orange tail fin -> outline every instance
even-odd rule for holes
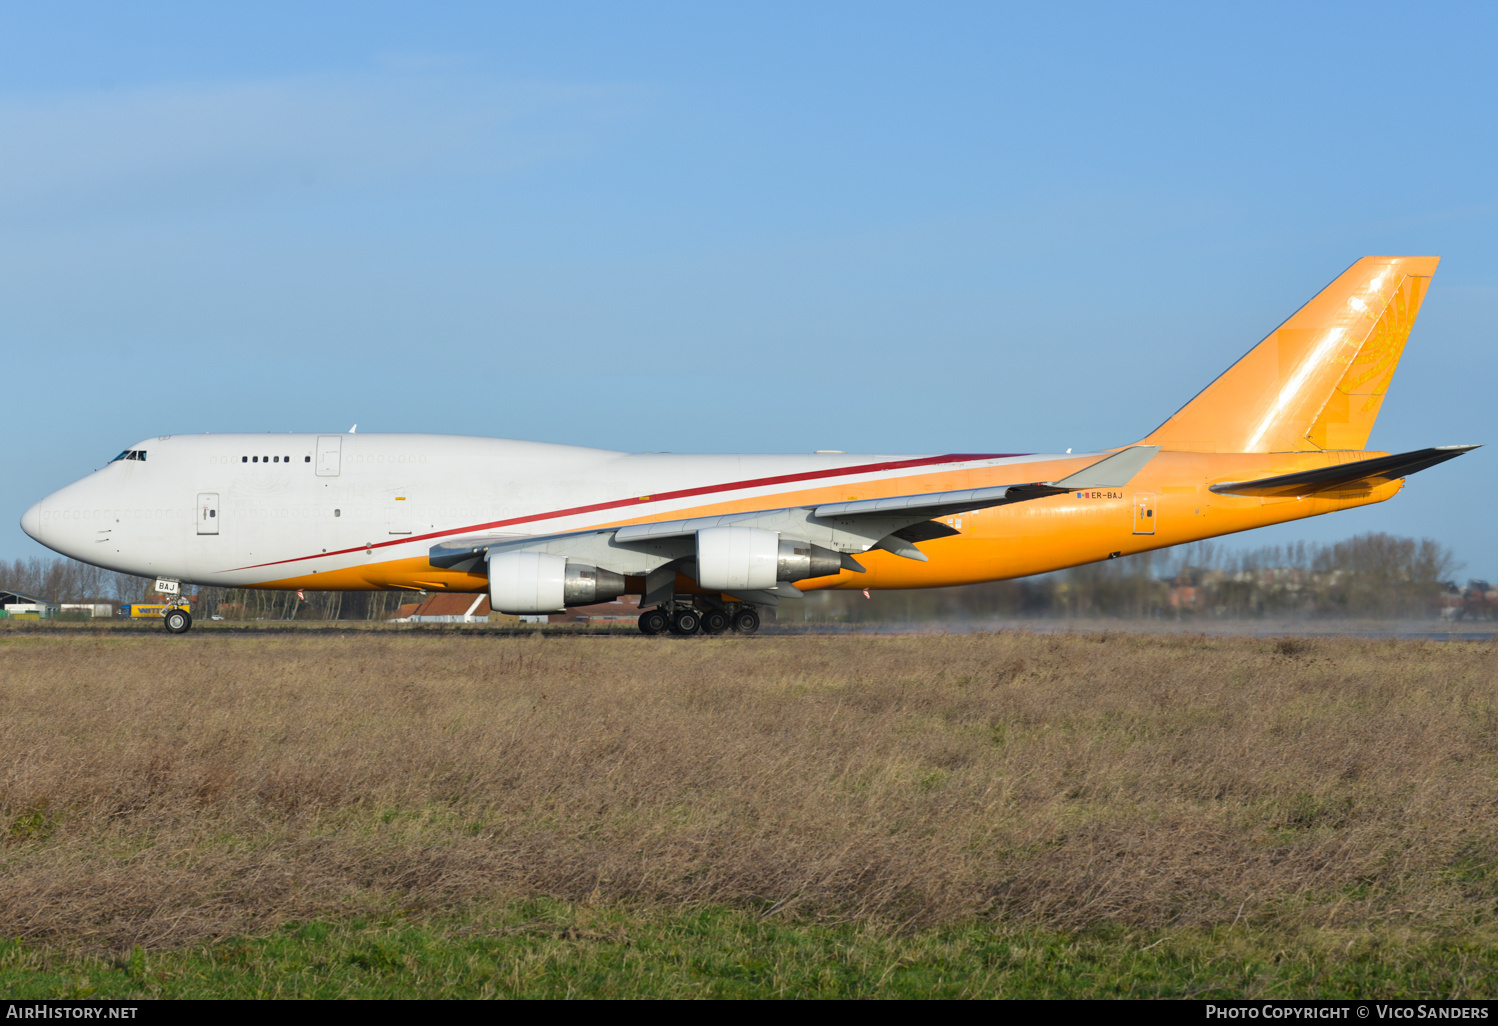
[[[1187,451],[1250,452],[1364,449],[1439,257],[1366,257],[1359,260],[1142,442]]]

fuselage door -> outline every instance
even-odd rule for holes
[[[339,476],[341,460],[341,435],[319,436],[317,443],[316,458],[316,476]]]
[[[201,535],[217,535],[219,531],[219,493],[198,493],[197,499],[196,526],[196,534]]]
[[[405,489],[396,489],[390,496],[387,505],[388,532],[392,535],[408,535],[412,533],[412,517],[409,510],[410,504],[410,497]]]
[[[1136,493],[1134,501],[1134,535],[1152,535],[1156,533],[1156,495],[1152,493]]]

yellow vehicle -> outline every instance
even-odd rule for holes
[[[189,603],[185,602],[178,603],[147,603],[121,604],[118,615],[121,618],[133,619],[140,618],[160,618],[169,606],[174,605],[178,608],[190,613]]]

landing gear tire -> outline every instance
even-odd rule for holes
[[[192,627],[192,618],[187,611],[179,609],[168,610],[163,619],[165,628],[169,633],[178,634],[186,633]]]
[[[659,635],[668,629],[670,622],[666,614],[658,609],[650,609],[640,614],[638,621],[638,627],[642,634],[649,635]]]
[[[671,616],[670,629],[671,633],[683,636],[695,634],[701,625],[701,615],[694,609],[679,609]]]
[[[734,630],[742,634],[754,634],[760,628],[760,616],[754,609],[743,609],[733,614],[732,625]]]
[[[710,609],[701,616],[701,630],[708,635],[720,635],[729,629],[731,625],[731,619],[726,611],[719,609]]]

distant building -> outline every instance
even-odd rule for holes
[[[1498,588],[1483,580],[1471,579],[1465,588],[1458,588],[1454,582],[1446,582],[1441,599],[1441,615],[1445,618],[1458,620],[1467,619],[1498,619]]]
[[[549,623],[636,623],[640,613],[639,605],[640,595],[625,595],[615,601],[585,606],[572,607],[563,613],[550,614]]]
[[[111,603],[62,603],[59,607],[60,614],[65,616],[70,614],[87,616],[93,618],[113,618],[115,614],[115,606]]]
[[[56,616],[59,611],[58,605],[39,598],[12,591],[0,591],[0,608],[7,619],[49,619]]]
[[[494,612],[485,593],[438,593],[427,596],[421,603],[408,603],[399,607],[388,622],[403,623],[489,623],[499,625],[574,623],[635,622],[639,614],[639,596],[623,596],[620,601],[570,608],[563,613],[514,615]]]
[[[526,617],[518,617],[493,612],[487,594],[457,593],[437,593],[427,597],[420,603],[403,605],[397,611],[394,622],[426,623],[516,623],[524,621]],[[540,621],[545,623],[545,618],[541,616]]]
[[[408,617],[410,623],[465,623],[488,622],[489,602],[487,594],[451,593],[439,593],[428,596]]]
[[[408,622],[411,615],[420,607],[421,603],[409,603],[399,606],[392,617],[388,618],[388,622]]]

